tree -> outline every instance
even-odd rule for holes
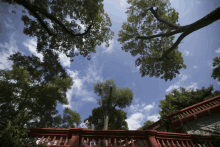
[[[180,93],[177,89],[173,89],[169,94],[165,95],[165,99],[160,101],[160,105],[159,106],[161,109],[161,111],[159,111],[160,117],[167,130],[171,130],[171,128],[167,115],[171,114],[175,112],[185,108],[203,101],[214,97],[220,95],[220,91],[216,90],[217,91],[212,91],[214,90],[213,85],[211,85],[207,88],[204,87],[203,86],[201,90],[197,89],[195,90],[197,91],[193,91],[193,89],[186,90],[184,87],[180,87]]]
[[[137,129],[138,130],[144,130],[152,124],[156,122],[152,121],[149,120],[147,121],[143,124],[145,125]]]
[[[109,47],[109,40],[113,38],[114,32],[111,31],[109,27],[112,25],[109,17],[107,13],[104,13],[103,3],[102,5],[103,0],[95,0],[91,1],[79,0],[71,0],[73,1],[65,0],[60,1],[38,0],[2,0],[10,4],[23,6],[25,10],[21,12],[26,13],[26,9],[29,14],[35,18],[33,19],[24,14],[21,18],[25,26],[24,30],[24,34],[28,35],[31,37],[37,36],[37,49],[38,53],[46,49],[52,50],[53,49],[65,53],[68,57],[72,57],[80,55],[84,57],[88,56],[87,59],[90,60],[90,54],[96,52],[95,47],[105,42],[107,47]],[[75,22],[78,20],[86,27],[85,32],[81,33],[82,27]],[[74,19],[71,22],[67,21],[66,18],[69,14],[70,19]],[[76,47],[79,51],[79,53],[76,52]],[[14,9],[12,12],[16,13]],[[70,60],[72,63],[73,59]],[[67,52],[70,51],[70,53]]]
[[[183,58],[181,54],[177,49],[179,44],[186,36],[195,31],[207,26],[220,19],[220,7],[214,10],[199,20],[193,23],[188,25],[182,26],[178,23],[178,13],[175,9],[170,7],[170,3],[162,0],[150,0],[146,1],[142,0],[128,0],[127,2],[131,5],[126,12],[129,15],[126,22],[123,23],[122,28],[118,33],[119,37],[118,41],[122,44],[122,50],[129,51],[132,56],[141,55],[136,61],[136,66],[140,66],[139,69],[142,77],[148,75],[151,77],[155,76],[155,77],[167,80],[171,80],[176,77],[176,74],[180,74],[179,70],[187,67],[183,62]],[[175,43],[173,43],[174,35],[179,33],[183,33],[179,37]]]
[[[215,80],[216,78],[219,83],[220,81],[220,57],[217,57],[213,59],[213,63],[212,66],[216,68],[213,68],[212,74],[211,77],[213,77]]]
[[[128,130],[128,125],[125,119],[127,119],[127,113],[120,109],[113,109],[112,116],[110,117],[109,118],[108,130]],[[96,130],[103,130],[104,126],[103,108],[101,107],[97,107],[92,110],[92,115],[91,115],[83,121],[85,122],[87,119],[90,123],[94,124]]]
[[[13,70],[0,70],[1,81],[0,82],[0,88],[2,92],[2,97],[0,101],[1,105],[0,107],[2,111],[0,113],[0,117],[1,123],[8,119],[15,123],[15,124],[20,123],[20,125],[24,125],[26,121],[23,120],[27,119],[28,120],[39,117],[43,118],[44,115],[50,116],[56,114],[56,108],[57,102],[64,104],[68,104],[66,97],[66,93],[67,89],[70,89],[73,84],[72,78],[68,76],[64,69],[63,71],[59,69],[54,68],[53,74],[49,75],[44,75],[44,80],[42,83],[42,75],[43,77],[42,71],[46,69],[41,68],[41,63],[37,63],[37,58],[25,58],[28,59],[33,59],[36,61],[30,60],[22,60],[27,63],[33,63],[26,67],[24,66],[19,66],[20,63],[12,65]],[[37,70],[38,67],[42,69],[41,70]],[[16,122],[17,119],[21,119],[20,120]],[[11,82],[14,80],[16,82]],[[33,66],[37,67],[36,69]]]
[[[104,123],[104,130],[108,130],[108,121],[109,119],[112,115],[112,113],[116,106],[117,106],[122,109],[123,108],[127,107],[125,106],[130,106],[131,103],[133,99],[133,91],[130,89],[126,87],[125,87],[121,89],[116,86],[115,81],[116,80],[106,80],[106,82],[100,82],[94,83],[94,93],[97,93],[101,98],[97,100],[97,104],[101,105],[102,109],[103,109]],[[100,90],[101,87],[101,92]]]
[[[65,108],[63,118],[63,124],[62,128],[70,129],[71,128],[75,128],[75,125],[72,123],[76,123],[78,125],[80,124],[80,120],[81,120],[80,114],[75,112],[68,108]],[[68,124],[65,124],[66,123]]]

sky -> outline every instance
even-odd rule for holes
[[[122,23],[127,21],[126,8],[129,6],[125,0],[104,0],[104,9],[111,19],[112,25],[111,30],[115,32],[114,38],[110,41],[110,47],[106,48],[104,43],[100,46],[96,46],[97,54],[92,53],[90,61],[81,56],[75,57],[72,63],[65,54],[61,53],[59,55],[60,62],[73,79],[74,83],[71,88],[67,92],[67,98],[70,105],[64,105],[58,104],[57,109],[62,116],[66,106],[80,114],[81,118],[81,123],[78,127],[85,127],[83,120],[89,117],[92,113],[93,108],[100,107],[97,103],[98,95],[93,93],[93,84],[97,81],[105,82],[108,79],[115,79],[118,88],[128,87],[134,91],[134,97],[131,105],[123,109],[127,114],[127,120],[129,130],[135,130],[142,126],[148,120],[155,121],[159,120],[160,100],[164,99],[166,95],[176,88],[177,89],[181,86],[187,89],[191,88],[196,89],[200,89],[204,86],[206,88],[212,84],[215,90],[220,90],[220,82],[218,82],[211,77],[212,69],[212,63],[214,58],[220,55],[219,28],[220,24],[219,20],[204,28],[200,29],[185,37],[179,45],[178,50],[182,53],[187,69],[181,69],[179,75],[171,81],[153,77],[146,76],[142,78],[138,69],[135,65],[135,60],[139,57],[132,57],[130,53],[123,51],[119,42],[117,41],[118,37],[118,33],[121,29]],[[42,60],[42,54],[36,52],[37,39],[23,34],[24,23],[21,19],[22,13],[22,5],[15,8],[6,3],[0,3],[0,69],[11,70],[12,61],[7,60],[7,57],[19,51],[23,54],[29,56],[34,55],[38,57]],[[213,10],[220,6],[220,0],[170,0],[171,5],[179,14],[179,21],[180,25],[185,25],[190,24],[200,19]],[[16,9],[16,14],[9,12],[13,9]],[[174,42],[177,39],[180,34],[176,34]],[[118,106],[116,109],[120,109]]]

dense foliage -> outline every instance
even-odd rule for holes
[[[110,116],[108,124],[108,130],[128,130],[128,125],[125,119],[127,119],[127,113],[120,109],[113,109],[113,111],[112,116]],[[89,120],[87,121],[94,125],[96,130],[103,130],[104,126],[104,122],[103,111],[102,107],[97,107],[99,108],[94,108],[92,111],[92,115],[91,115],[83,121]]]
[[[203,101],[216,96],[220,95],[220,91],[216,90],[214,92],[214,89],[212,85],[211,84],[208,88],[202,87],[202,89],[196,89],[196,91],[192,90],[194,89],[187,90],[183,87],[179,87],[180,91],[176,90],[178,89],[173,89],[169,94],[165,95],[165,99],[160,101],[160,105],[159,106],[161,109],[161,111],[159,111],[160,117],[161,120],[162,118],[163,125],[164,123],[167,129],[167,130],[171,130],[171,127],[169,123],[167,115],[171,114],[175,112],[185,108]]]
[[[97,104],[101,105],[102,109],[103,109],[104,123],[104,129],[107,129],[108,131],[108,121],[112,114],[116,106],[117,106],[122,109],[123,108],[127,107],[125,106],[130,106],[131,103],[134,95],[132,90],[127,87],[120,88],[119,89],[115,83],[115,80],[107,80],[104,82],[100,82],[94,83],[94,93],[98,94],[101,98],[97,100]]]
[[[119,37],[118,41],[122,44],[122,50],[129,51],[132,56],[140,55],[136,60],[136,66],[140,66],[139,70],[142,77],[148,75],[151,77],[155,76],[155,77],[167,80],[171,80],[176,77],[177,74],[180,74],[179,69],[186,68],[181,52],[178,51],[178,45],[180,44],[184,37],[195,31],[213,23],[214,22],[220,19],[220,7],[214,10],[199,20],[193,23],[188,25],[182,26],[178,23],[178,17],[179,13],[175,9],[171,7],[169,2],[164,0],[127,0],[128,4],[132,4],[131,5],[126,12],[128,15],[127,22],[123,22],[122,29],[118,32]],[[175,37],[174,34],[182,33],[178,38],[174,44],[173,41]]]
[[[109,17],[107,13],[104,13],[103,0],[94,0],[90,1],[80,0],[64,0],[60,1],[38,0],[2,0],[10,4],[23,6],[24,8],[23,13],[25,13],[21,18],[24,23],[25,27],[23,33],[32,37],[37,36],[37,51],[40,52],[44,51],[45,49],[54,50],[65,53],[68,57],[72,57],[80,55],[90,60],[90,53],[96,53],[95,47],[105,42],[107,47],[109,44],[109,40],[113,38],[114,32],[111,31],[109,27],[112,25]],[[85,26],[85,31],[81,34],[82,27],[78,24],[80,23]],[[30,15],[25,15],[27,10]],[[11,12],[16,13],[16,11],[14,10]],[[70,17],[70,21],[66,18]],[[73,59],[70,60],[73,61]]]

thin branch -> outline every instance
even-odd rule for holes
[[[19,106],[18,110],[15,114],[8,118],[10,119],[15,116],[18,115],[24,105],[25,102],[27,98],[27,94],[35,87],[40,85],[35,85],[34,87],[30,88],[28,92],[26,94],[25,100],[23,102],[21,106]]]
[[[72,32],[67,29],[57,18],[52,15],[48,13],[47,12],[47,11],[37,6],[33,5],[30,3],[26,1],[22,0],[14,0],[18,3],[16,4],[19,4],[23,6],[28,9],[28,10],[34,14],[35,11],[37,11],[45,16],[51,20],[55,22],[67,33],[73,37],[80,36],[82,36],[88,33],[91,28],[93,24],[93,20],[92,18],[92,23],[87,29],[84,33],[80,34],[82,33],[76,34],[72,34]],[[91,17],[91,14],[90,15]]]
[[[189,25],[189,27],[181,34],[177,40],[172,46],[172,47],[165,52],[163,54],[161,58],[159,58],[159,62],[160,61],[164,58],[173,50],[174,50],[183,39],[184,37],[197,30],[209,25],[214,22],[220,19],[220,7],[217,8],[201,19]]]
[[[180,26],[179,26],[175,24],[169,22],[159,17],[159,15],[157,13],[158,8],[156,11],[152,9],[154,8],[152,7],[148,9],[153,13],[153,14],[157,20],[168,25],[169,26],[175,29],[179,29],[182,27]]]

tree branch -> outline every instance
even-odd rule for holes
[[[55,22],[67,33],[73,37],[80,36],[82,36],[88,33],[91,28],[93,24],[93,20],[92,18],[92,23],[87,29],[84,33],[80,34],[82,33],[76,34],[72,34],[72,32],[67,29],[57,18],[52,15],[48,13],[47,12],[47,11],[37,6],[33,5],[30,3],[26,1],[22,0],[14,0],[18,3],[16,4],[19,4],[23,6],[28,9],[28,10],[34,14],[34,11],[36,14],[36,10],[37,11],[45,16],[51,20]],[[91,14],[90,15],[91,17]]]
[[[166,57],[171,51],[175,49],[184,37],[197,30],[209,25],[214,22],[220,19],[220,7],[217,8],[201,19],[189,25],[189,27],[181,34],[177,40],[172,46],[171,48],[164,52],[161,58],[159,58],[159,62],[160,61]]]
[[[168,25],[169,26],[175,29],[179,29],[182,27],[175,24],[173,24],[159,17],[158,13],[157,15],[157,9],[156,11],[152,9],[154,8],[152,6],[151,8],[147,9],[151,11],[157,20]]]

